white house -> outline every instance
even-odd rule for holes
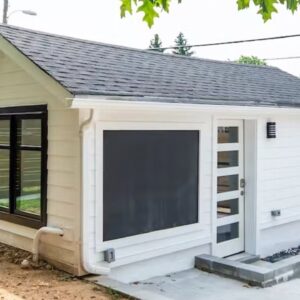
[[[86,273],[104,274],[123,281],[139,280],[193,267],[195,256],[205,253],[223,257],[242,252],[264,256],[299,244],[300,216],[300,79],[273,67],[254,66],[169,55],[103,44],[1,25],[0,30],[0,241],[18,247],[41,254],[44,258],[63,269],[78,275]]]

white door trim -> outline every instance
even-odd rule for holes
[[[250,120],[244,120],[244,148],[245,172],[245,178],[246,182],[245,191],[245,252],[255,255],[259,255],[259,211],[260,213],[258,198],[258,185],[260,172],[258,166],[259,153],[258,144],[258,135],[257,130],[258,124],[258,120],[254,119]],[[261,124],[262,126],[265,124]]]

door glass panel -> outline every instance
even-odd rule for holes
[[[217,227],[217,243],[219,243],[233,239],[238,238],[239,236],[239,223],[238,222],[230,224],[229,224]]]
[[[18,144],[22,146],[41,146],[41,119],[23,119],[19,121],[18,126]]]
[[[227,200],[223,201],[219,201],[217,204],[217,217],[220,218],[237,214],[239,213],[239,209],[238,205],[239,199],[237,198],[235,199]]]
[[[238,127],[218,127],[218,143],[238,143]]]
[[[218,168],[236,167],[239,164],[238,159],[238,151],[221,151],[219,152],[218,153]]]
[[[16,208],[20,211],[37,215],[40,215],[41,181],[41,152],[37,151],[19,151],[17,159],[17,176],[16,189],[17,195]]]
[[[0,149],[0,207],[4,208],[8,208],[9,206],[9,157],[9,150]]]
[[[7,145],[11,142],[9,142],[10,138],[10,121],[8,120],[0,120],[0,145]]]
[[[217,192],[220,193],[234,191],[239,189],[238,183],[239,181],[239,175],[228,175],[224,176],[219,176],[217,180]]]

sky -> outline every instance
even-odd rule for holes
[[[171,7],[170,14],[163,13],[150,30],[142,20],[142,14],[135,14],[124,19],[120,18],[120,0],[10,0],[10,12],[20,9],[26,9],[35,11],[39,14],[35,17],[15,13],[10,17],[9,24],[69,36],[137,48],[145,49],[149,46],[149,42],[155,33],[159,34],[165,47],[174,45],[174,40],[179,32],[183,32],[190,44],[206,43],[296,34],[300,34],[300,11],[293,15],[282,7],[272,20],[265,23],[257,13],[257,8],[253,7],[244,11],[237,11],[236,0],[185,0],[179,5],[174,3]],[[295,56],[300,56],[300,37],[282,40],[200,48],[193,48],[197,57],[221,60],[235,60],[241,55],[253,55],[264,58]],[[288,60],[268,61],[269,65],[275,66],[300,77],[300,59],[295,60]],[[0,0],[1,7],[4,1]]]

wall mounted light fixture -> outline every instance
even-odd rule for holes
[[[267,122],[267,138],[276,138],[276,123],[274,122]]]

